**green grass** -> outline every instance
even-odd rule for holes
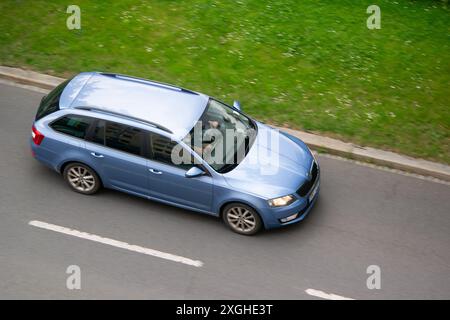
[[[366,26],[366,8],[374,1],[258,0],[224,1],[220,0],[160,1],[76,1],[82,12],[82,29],[70,31],[66,27],[68,1],[4,1],[0,2],[0,64],[27,68],[62,76],[69,76],[81,71],[96,70],[124,73],[176,84],[215,96],[228,102],[238,98],[247,113],[262,121],[325,134],[359,144],[393,150],[414,156],[450,163],[450,11],[446,1],[376,1],[382,13],[381,30],[368,30]]]

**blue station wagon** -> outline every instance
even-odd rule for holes
[[[39,161],[60,173],[74,191],[88,195],[96,193],[101,187],[110,188],[164,203],[220,217],[231,230],[244,235],[253,235],[262,228],[269,229],[296,223],[304,219],[314,204],[319,194],[320,172],[318,163],[309,149],[300,139],[254,120],[243,113],[238,102],[230,106],[218,100],[203,94],[163,83],[117,74],[94,72],[84,72],[61,84],[42,99],[33,125],[30,142],[33,156]]]

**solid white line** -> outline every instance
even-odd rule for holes
[[[203,262],[198,260],[194,260],[180,256],[156,250],[135,245],[128,244],[128,243],[84,232],[44,222],[34,220],[27,223],[30,225],[36,227],[69,235],[84,239],[93,241],[116,247],[152,256],[172,261],[189,265],[196,267],[203,267]]]
[[[325,292],[313,289],[306,289],[305,292],[310,295],[324,299],[333,300],[353,300],[355,299],[345,297],[330,293],[325,293]]]

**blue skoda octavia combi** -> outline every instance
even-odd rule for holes
[[[246,235],[252,235],[262,228],[269,229],[299,222],[306,216],[318,197],[320,172],[318,163],[306,145],[297,138],[256,121],[242,113],[238,102],[230,106],[203,94],[166,84],[123,75],[94,72],[80,74],[58,86],[42,99],[32,129],[31,146],[33,155],[36,159],[60,173],[74,191],[87,195],[95,193],[102,187],[114,189],[168,204],[220,217],[235,232]]]

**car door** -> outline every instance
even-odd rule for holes
[[[86,140],[86,149],[91,160],[91,165],[100,175],[105,186],[110,187],[144,196],[148,196],[148,187],[147,160],[143,155],[145,139],[145,130],[124,124],[103,120],[98,120],[89,134]]]
[[[178,144],[169,138],[155,133],[150,133],[149,138],[149,147],[148,176],[150,196],[194,209],[211,212],[213,192],[213,178],[208,174],[199,177],[189,178],[185,176],[187,170],[193,166],[193,164],[175,164],[172,160],[172,149]],[[183,151],[191,154],[187,149]]]

